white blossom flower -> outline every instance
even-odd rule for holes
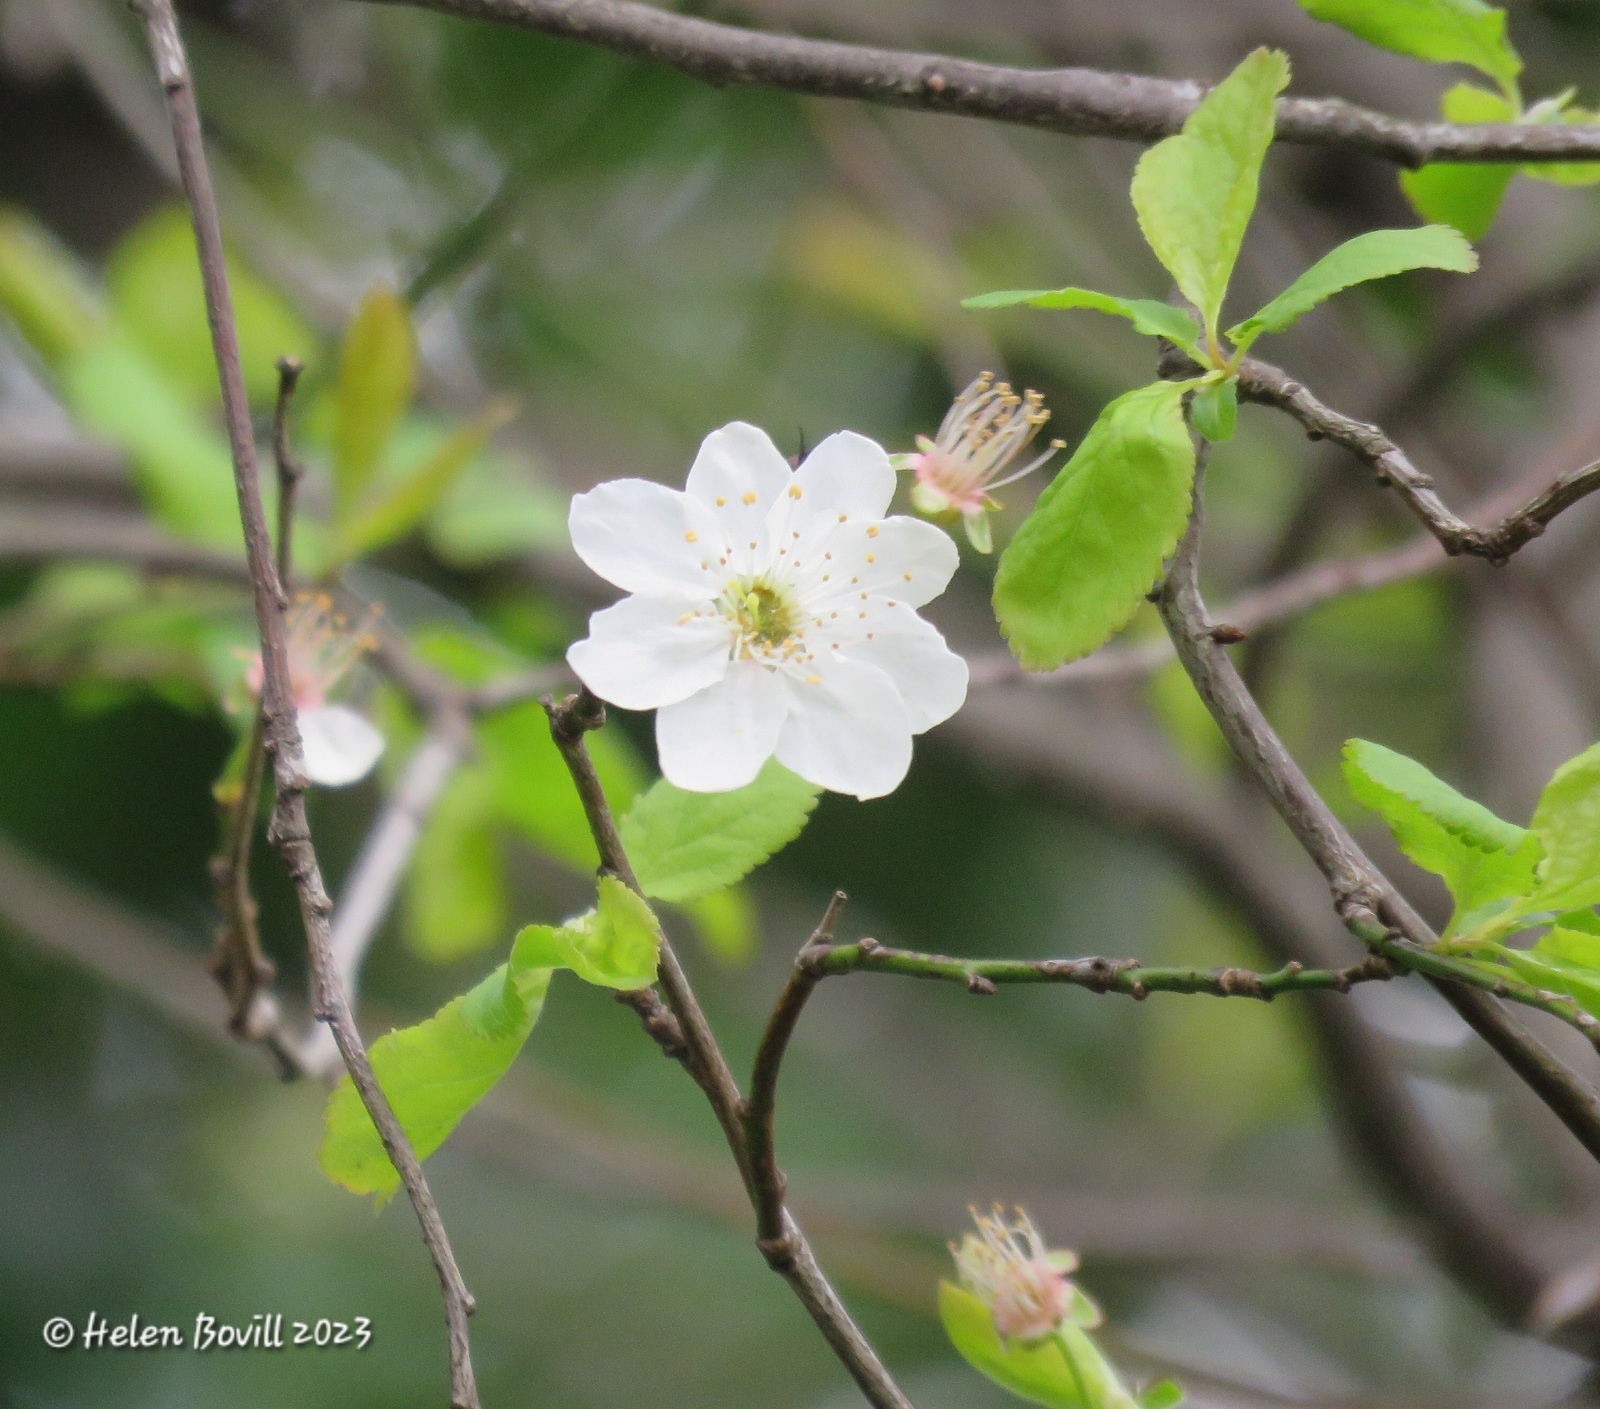
[[[978,1231],[966,1233],[960,1245],[950,1244],[962,1282],[989,1309],[999,1335],[1032,1341],[1054,1332],[1069,1320],[1078,1325],[1098,1323],[1098,1314],[1068,1278],[1079,1264],[1075,1253],[1049,1250],[1026,1212],[1017,1208],[1015,1221],[1007,1221],[998,1205],[988,1218],[971,1209]]]
[[[578,555],[598,574],[633,595],[591,617],[589,636],[570,647],[567,659],[593,693],[625,709],[657,709],[656,734],[662,772],[675,785],[694,791],[723,791],[746,785],[770,757],[817,786],[864,799],[888,794],[909,769],[913,737],[954,714],[966,697],[967,665],[914,610],[942,592],[958,564],[953,543],[931,524],[885,515],[895,489],[895,473],[882,447],[850,431],[829,436],[794,471],[763,430],[736,421],[705,438],[682,491],[638,479],[607,482],[573,499],[570,533]]]
[[[934,439],[918,435],[919,452],[897,457],[900,467],[911,470],[916,479],[911,491],[913,507],[929,516],[960,515],[969,541],[978,552],[989,553],[994,548],[988,514],[1001,506],[989,492],[1030,474],[1065,444],[1059,440],[1051,441],[1049,449],[1009,475],[1003,473],[1020,456],[1048,418],[1041,394],[1031,390],[1018,395],[1007,382],[996,383],[987,371],[974,380],[953,403]]]
[[[353,623],[337,609],[326,593],[298,593],[285,616],[289,669],[303,751],[305,774],[313,783],[333,787],[349,785],[368,775],[385,748],[384,735],[362,715],[348,706],[328,703],[328,695],[360,657],[375,645],[369,629],[378,611],[373,607],[361,623]],[[246,682],[253,696],[259,696],[264,670],[258,653],[247,670]]]

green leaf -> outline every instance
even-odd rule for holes
[[[106,278],[114,309],[121,323],[144,352],[190,399],[207,406],[219,400],[219,387],[195,243],[186,207],[168,206],[145,218],[123,239],[107,261]],[[316,339],[286,302],[229,250],[228,273],[246,389],[251,401],[265,407],[275,403],[278,383],[276,359],[286,354],[304,359],[316,348]]]
[[[1537,885],[1522,908],[1525,913],[1537,910],[1574,910],[1600,902],[1600,744],[1595,745],[1560,767],[1543,790],[1530,826],[1542,844],[1544,856],[1537,873]]]
[[[1138,1395],[1138,1403],[1141,1409],[1173,1409],[1185,1400],[1185,1391],[1174,1380],[1166,1379],[1152,1384]]]
[[[1246,348],[1261,333],[1283,332],[1306,313],[1335,294],[1354,285],[1425,267],[1467,273],[1478,268],[1477,256],[1461,233],[1450,224],[1434,224],[1411,229],[1376,230],[1359,235],[1336,247],[1295,280],[1291,286],[1248,319],[1227,331],[1229,339]]]
[[[470,461],[436,505],[426,531],[429,547],[450,565],[476,569],[510,557],[520,557],[539,550],[566,548],[568,499],[534,477],[522,460],[489,452]]]
[[[679,902],[691,901],[737,882],[799,835],[815,806],[820,790],[771,760],[746,787],[720,793],[688,792],[662,778],[639,800],[621,823],[621,839],[644,892],[658,899]]]
[[[1529,951],[1504,948],[1500,952],[1506,963],[1518,976],[1531,985],[1571,997],[1587,1012],[1600,1018],[1600,936],[1556,926]]]
[[[391,289],[377,285],[365,296],[347,331],[341,354],[336,394],[336,419],[333,439],[335,495],[340,519],[346,516],[361,497],[402,417],[411,403],[416,367],[412,333],[405,307]]]
[[[118,445],[132,460],[136,483],[146,507],[165,527],[186,538],[220,547],[240,547],[242,540],[230,455],[225,441],[138,350],[119,337],[103,339],[65,357],[58,372],[63,399],[83,427]]]
[[[997,309],[1021,304],[1042,309],[1086,309],[1126,318],[1140,334],[1165,337],[1198,358],[1199,330],[1191,316],[1179,308],[1155,300],[1141,299],[1131,300],[1082,288],[1068,287],[1054,290],[999,291],[964,299],[961,306],[973,310]]]
[[[422,957],[440,963],[451,962],[493,944],[504,932],[508,916],[503,860],[493,812],[494,785],[486,770],[479,766],[460,770],[435,804],[420,837],[407,877],[406,936],[409,946]]]
[[[579,871],[593,872],[599,861],[585,814],[562,757],[550,737],[548,719],[540,705],[532,702],[494,713],[478,721],[475,732],[483,763],[494,779],[497,813],[540,851]],[[641,769],[625,741],[611,729],[589,736],[589,750],[614,811],[626,809],[639,790]]]
[[[1460,919],[1486,905],[1524,894],[1532,885],[1539,852],[1537,839],[1528,831],[1502,819],[1444,782],[1415,760],[1374,743],[1354,738],[1345,745],[1343,769],[1354,799],[1383,816],[1402,851],[1419,866],[1443,877],[1457,904],[1453,930]]]
[[[105,336],[108,323],[95,292],[69,254],[29,214],[13,209],[0,210],[0,309],[46,365],[55,370],[69,354],[82,351]]]
[[[715,957],[730,965],[741,964],[751,956],[758,937],[756,910],[745,890],[739,887],[729,887],[711,892],[685,904],[686,911],[700,939]]]
[[[1200,310],[1207,332],[1217,328],[1224,298],[1257,197],[1260,170],[1275,129],[1275,98],[1289,83],[1289,62],[1282,53],[1263,48],[1252,52],[1231,74],[1208,93],[1177,134],[1153,146],[1139,160],[1132,183],[1132,198],[1145,239],[1187,298]]]
[[[418,1157],[425,1158],[439,1147],[472,1106],[482,1099],[511,1066],[538,1018],[550,979],[550,969],[518,969],[514,962],[501,966],[465,995],[452,1000],[427,1021],[382,1036],[369,1050],[374,1072]],[[328,1100],[318,1161],[326,1176],[353,1192],[377,1194],[382,1202],[399,1188],[399,1178],[349,1077],[343,1077]]]
[[[655,981],[661,933],[659,922],[646,901],[613,876],[603,875],[598,882],[598,909],[561,927],[529,925],[518,933],[513,948],[512,969],[569,968],[590,984],[622,990],[645,988]]]
[[[1079,1327],[1068,1324],[1052,1335],[1030,1343],[998,1335],[990,1311],[976,1295],[948,1281],[939,1282],[940,1319],[955,1349],[978,1371],[1008,1391],[1024,1399],[1056,1409],[1136,1409],[1136,1403],[1089,1336]]]
[[[1183,417],[1182,400],[1192,383],[1159,382],[1125,394],[1107,406],[1000,557],[994,593],[996,614],[1013,650],[1027,669],[1049,669],[1094,650],[1132,617],[1185,530],[1195,474],[1193,443]]]
[[[1515,170],[1507,164],[1440,163],[1400,173],[1400,187],[1423,220],[1451,225],[1470,240],[1480,239],[1490,228]],[[1517,117],[1516,109],[1503,95],[1462,82],[1445,93],[1441,109],[1446,120],[1458,123],[1507,122]]]
[[[1334,23],[1379,47],[1431,62],[1468,64],[1495,79],[1510,92],[1524,64],[1506,37],[1506,11],[1477,0],[1299,0],[1305,10],[1315,18]]]
[[[1225,442],[1231,439],[1235,430],[1238,404],[1237,395],[1237,380],[1231,376],[1202,384],[1195,392],[1191,405],[1191,415],[1195,429],[1207,440],[1213,442]]]
[[[453,432],[433,454],[400,482],[352,507],[338,527],[336,553],[341,560],[352,560],[403,537],[426,519],[464,468],[481,452],[491,436],[515,414],[511,405],[503,403]]]

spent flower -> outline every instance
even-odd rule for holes
[[[1001,1335],[1031,1341],[1053,1333],[1069,1320],[1080,1326],[1099,1323],[1098,1312],[1085,1322],[1082,1308],[1090,1303],[1068,1278],[1079,1262],[1072,1251],[1050,1251],[1027,1213],[1019,1207],[1009,1222],[998,1204],[988,1217],[972,1209],[977,1231],[967,1233],[960,1244],[950,1244],[962,1283],[991,1311],[996,1331]]]
[[[996,382],[992,373],[983,372],[954,401],[935,438],[917,436],[918,452],[897,457],[898,464],[915,475],[910,498],[916,510],[932,517],[960,514],[970,544],[980,553],[994,550],[988,513],[1001,507],[990,491],[1029,475],[1065,445],[1062,440],[1051,441],[1048,449],[1018,469],[1011,469],[1049,418],[1041,393],[1030,390],[1018,395],[1007,382]]]
[[[306,776],[314,783],[333,787],[349,785],[368,775],[385,748],[384,735],[361,714],[348,706],[328,703],[328,697],[354,664],[376,645],[371,629],[380,611],[370,606],[356,622],[336,607],[329,593],[299,592],[285,615],[286,641],[291,684],[301,738]],[[259,652],[252,657],[244,678],[253,697],[259,697],[263,682],[263,666]]]
[[[632,595],[592,616],[588,636],[570,647],[567,661],[594,694],[624,709],[654,710],[661,771],[676,786],[705,793],[749,784],[769,757],[819,787],[868,799],[894,790],[909,769],[913,737],[951,716],[965,700],[968,668],[915,609],[943,592],[958,563],[954,545],[938,528],[907,517],[885,517],[897,483],[889,458],[877,443],[848,431],[829,436],[794,470],[763,430],[736,421],[705,438],[682,491],[638,478],[608,482],[574,498],[568,523],[576,553],[598,574]]]

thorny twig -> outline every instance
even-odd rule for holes
[[[663,936],[660,947],[659,980],[665,1000],[649,988],[618,996],[637,1010],[648,1032],[666,1054],[680,1061],[707,1096],[755,1206],[760,1208],[745,1138],[745,1102],[672,947]],[[761,1236],[758,1245],[769,1264],[790,1286],[874,1409],[912,1409],[912,1405],[890,1375],[828,1281],[797,1221],[783,1208],[774,1237]],[[586,733],[605,724],[604,707],[586,690],[559,702],[546,700],[553,737],[569,769],[586,813],[603,869],[638,892],[639,888],[584,742]],[[774,1171],[779,1188],[783,1176]]]
[[[765,88],[992,120],[1067,134],[1150,141],[1174,134],[1207,91],[1203,84],[1074,68],[1029,69],[986,64],[953,57],[770,34],[693,17],[630,0],[379,0],[513,26],[604,48],[668,67],[713,85]],[[1281,141],[1368,153],[1412,168],[1432,162],[1510,162],[1591,160],[1600,157],[1600,126],[1551,124],[1456,124],[1408,122],[1335,99],[1286,98],[1278,102],[1277,137]]]
[[[263,507],[217,208],[208,172],[191,76],[171,0],[140,0],[152,56],[164,92],[196,240],[229,437],[242,526],[262,647],[262,713],[265,746],[273,761],[276,797],[269,833],[294,881],[306,932],[313,982],[314,1015],[330,1025],[347,1069],[414,1208],[441,1285],[450,1342],[451,1402],[454,1409],[478,1409],[479,1399],[471,1361],[467,1319],[474,1308],[420,1164],[374,1073],[332,958],[328,919],[331,908],[310,834],[304,796],[307,785],[288,664],[283,587],[277,573]]]

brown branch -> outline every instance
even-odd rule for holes
[[[754,1062],[750,1096],[744,1111],[745,1138],[759,1242],[763,1247],[781,1242],[784,1232],[785,1180],[777,1162],[775,1150],[775,1117],[777,1086],[784,1055],[802,1010],[823,973],[815,962],[831,952],[834,928],[847,897],[843,891],[835,891],[821,921],[799,953],[786,984],[768,1022]]]
[[[670,943],[663,936],[660,947],[659,978],[665,1001],[650,988],[617,995],[637,1011],[649,1035],[686,1069],[707,1096],[754,1206],[757,1195],[745,1138],[745,1102]],[[859,1388],[875,1409],[913,1409],[829,1283],[796,1219],[782,1206],[776,1236],[762,1236],[757,1244],[770,1265],[789,1284]],[[606,722],[603,704],[586,690],[559,702],[545,699],[553,737],[567,765],[585,811],[604,872],[610,873],[641,894],[583,737]],[[773,1170],[779,1188],[783,1175]]]
[[[1218,642],[1198,585],[1198,557],[1203,516],[1201,505],[1204,453],[1202,446],[1194,509],[1189,527],[1158,595],[1158,606],[1181,661],[1234,752],[1328,882],[1339,915],[1348,929],[1365,943],[1404,966],[1421,968],[1405,946],[1427,952],[1438,939],[1370,860],[1319,795],[1279,739]],[[1526,1082],[1592,1155],[1600,1160],[1600,1097],[1503,1011],[1489,994],[1429,975],[1438,991]]]
[[[715,86],[764,88],[998,121],[1073,135],[1150,141],[1175,133],[1205,93],[1203,84],[1074,68],[1030,69],[987,64],[947,56],[769,34],[687,16],[630,0],[378,0],[505,24],[610,50],[671,68]],[[1462,125],[1408,122],[1335,99],[1288,98],[1278,104],[1277,136],[1280,141],[1366,153],[1413,168],[1431,162],[1567,161],[1600,158],[1600,126],[1516,124]]]
[[[194,89],[171,0],[141,0],[150,48],[165,97],[197,244],[209,322],[220,381],[263,659],[262,714],[265,746],[272,759],[277,793],[269,832],[295,884],[307,937],[317,1018],[329,1024],[353,1082],[412,1203],[439,1278],[449,1331],[452,1409],[478,1409],[479,1401],[470,1355],[467,1321],[473,1306],[418,1159],[375,1076],[332,959],[328,921],[330,908],[307,821],[304,794],[307,787],[288,664],[282,585],[277,574],[260,491],[253,436],[225,262],[219,216],[206,163]]]
[[[1468,554],[1501,564],[1542,533],[1559,514],[1600,488],[1600,461],[1563,475],[1492,527],[1478,527],[1455,514],[1436,494],[1431,478],[1416,468],[1402,449],[1378,426],[1349,417],[1325,405],[1303,385],[1275,366],[1247,358],[1240,367],[1240,393],[1247,399],[1278,407],[1299,422],[1310,438],[1333,441],[1370,466],[1380,483],[1392,487],[1411,511],[1449,555]]]
[[[292,402],[304,365],[291,356],[278,358],[279,388],[272,429],[272,441],[279,488],[277,553],[276,564],[280,582],[287,583],[290,579],[293,525],[298,489],[304,475],[304,468],[293,452],[289,428],[289,416]]]

